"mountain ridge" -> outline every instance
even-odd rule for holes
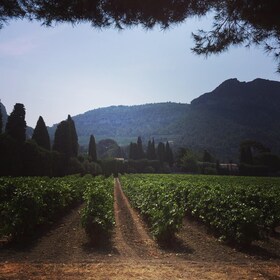
[[[163,141],[168,141],[175,147],[188,147],[200,151],[206,149],[220,160],[225,161],[231,160],[238,161],[239,142],[250,139],[261,142],[275,153],[280,155],[280,82],[267,80],[258,78],[249,82],[241,82],[234,78],[223,82],[212,91],[203,94],[193,100],[190,104],[171,102],[150,103],[138,105],[115,105],[107,107],[94,109],[72,117],[75,123],[80,145],[87,148],[92,133],[97,141],[104,139],[114,139],[119,145],[124,146],[136,141],[138,136],[142,137],[144,146],[153,137],[156,142]],[[49,128],[50,137],[53,138],[57,124]]]
[[[81,145],[86,145],[90,134],[94,134],[97,139],[112,138],[122,145],[127,145],[131,141],[136,141],[138,136],[142,136],[144,142],[154,137],[156,141],[171,141],[176,147],[185,146],[200,150],[207,149],[219,158],[226,160],[232,159],[237,160],[240,141],[248,139],[253,139],[261,142],[280,155],[280,109],[280,82],[267,80],[258,78],[249,82],[240,82],[235,78],[226,80],[212,91],[201,95],[189,104],[185,103],[166,102],[127,106],[123,105],[94,109],[72,117],[75,122]]]

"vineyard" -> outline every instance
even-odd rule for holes
[[[227,279],[223,271],[233,279],[267,279],[258,276],[258,272],[246,266],[242,271],[238,266],[257,261],[257,266],[262,265],[253,254],[256,246],[261,246],[259,250],[265,257],[276,261],[280,258],[279,235],[276,231],[280,224],[280,178],[259,178],[188,175],[130,174],[122,176],[114,181],[112,177],[70,176],[59,178],[36,177],[14,178],[0,177],[0,240],[14,244],[28,243],[35,247],[27,252],[9,246],[5,249],[0,242],[0,279],[17,279],[8,273],[1,278],[1,272],[6,271],[15,260],[21,264],[18,272],[25,276],[27,269],[26,258],[47,262],[61,263],[70,262],[68,270],[78,267],[84,272],[82,264],[90,261],[94,264],[103,263],[100,279],[130,279],[134,272],[126,271],[127,275],[119,278],[114,273],[123,265],[122,271],[141,269],[141,274],[146,275],[145,267],[149,267],[150,274],[142,279],[152,279],[156,276],[165,279],[182,279],[182,275],[191,279],[201,279],[200,273],[214,270],[204,261],[215,262],[237,263],[229,271],[236,271],[231,275],[224,263],[214,271],[219,273],[204,279]],[[252,258],[229,247],[229,243],[236,248],[249,248],[252,244]],[[278,264],[269,272],[264,268],[257,271],[264,270],[275,277],[280,269]],[[37,245],[32,243],[37,237],[36,233],[42,230],[46,232],[39,240]],[[203,262],[203,267],[193,267],[188,261]],[[40,276],[41,268],[36,266],[33,273]],[[173,278],[175,266],[181,276]],[[77,279],[85,279],[85,275],[81,274]],[[128,259],[132,266],[127,268]],[[106,278],[112,272],[115,276]],[[266,240],[259,245],[258,240]],[[161,270],[157,270],[160,261]],[[239,273],[241,278],[234,277]],[[271,236],[276,236],[271,242]],[[173,264],[166,266],[166,262]],[[187,269],[194,269],[193,273]]]
[[[93,231],[102,235],[104,231],[109,231],[113,225],[113,182],[112,178],[106,179],[99,177],[94,178],[91,176],[79,177],[81,176],[70,176],[62,178],[32,177],[20,178],[0,178],[0,236],[5,236],[14,241],[21,241],[33,235],[40,227],[49,225],[53,223],[68,210],[85,200],[87,205],[84,209],[82,218],[84,227],[89,234]]]
[[[262,178],[207,176],[178,175],[127,175],[121,177],[122,184],[125,191],[135,207],[147,218],[153,235],[160,240],[167,240],[173,236],[181,228],[184,215],[188,213],[200,220],[216,232],[221,240],[232,241],[244,245],[250,244],[253,240],[264,239],[280,224],[280,180],[277,178]]]

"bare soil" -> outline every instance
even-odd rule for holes
[[[0,279],[133,279],[188,279],[192,280],[199,279],[232,279],[259,279],[280,280],[280,238],[276,235],[265,242],[256,242],[248,249],[238,250],[219,241],[202,225],[186,216],[182,230],[177,234],[176,239],[167,246],[160,246],[152,239],[146,226],[137,212],[133,209],[122,190],[119,182],[116,178],[114,191],[115,199],[114,207],[116,224],[114,233],[111,241],[97,248],[91,244],[80,223],[80,211],[83,206],[74,209],[56,225],[35,240],[20,247],[15,245],[0,247]]]

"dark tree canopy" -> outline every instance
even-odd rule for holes
[[[151,142],[151,140],[148,141],[147,152],[147,159],[152,160],[156,160],[156,151],[155,147],[154,138]]]
[[[72,156],[77,157],[78,153],[79,146],[78,142],[78,138],[76,130],[75,124],[70,115],[68,115],[67,121],[69,126],[70,134],[70,140],[71,150]]]
[[[10,136],[14,139],[19,143],[23,144],[25,142],[26,138],[26,129],[25,112],[25,108],[23,104],[17,103],[16,103],[12,112],[8,118],[5,131]]]
[[[68,122],[64,120],[65,121],[60,122],[57,127],[55,133],[53,146],[53,150],[66,155],[68,157],[72,156],[71,155],[71,151],[70,134]]]
[[[97,161],[97,157],[96,144],[95,139],[93,135],[91,135],[90,138],[88,152],[88,154],[92,161],[96,162]]]
[[[163,142],[159,142],[158,144],[157,151],[157,155],[158,159],[160,162],[164,162],[166,158],[165,153],[165,144]]]
[[[63,121],[58,125],[56,130],[54,139],[53,150],[57,151],[63,154],[68,158],[73,157],[77,157],[78,151],[78,139],[76,131],[74,122],[69,115],[67,120]]]
[[[165,158],[167,159],[165,159],[167,163],[168,163],[170,167],[172,167],[174,163],[174,158],[172,150],[168,141],[167,141],[165,149]]]
[[[241,45],[262,44],[266,51],[273,53],[279,61],[280,51],[280,0],[172,0],[87,0],[82,0],[78,1],[70,0],[65,0],[61,1],[55,0],[28,0],[24,1],[14,0],[9,1],[1,1],[0,6],[0,25],[14,18],[27,18],[31,20],[37,20],[46,25],[50,25],[54,23],[67,22],[74,24],[82,22],[90,22],[92,26],[100,28],[114,26],[118,28],[122,28],[135,25],[141,25],[146,28],[151,28],[157,25],[166,28],[174,24],[182,23],[188,18],[195,16],[203,16],[209,13],[213,16],[213,23],[211,31],[200,30],[198,33],[193,35],[195,42],[194,53],[208,55],[214,53],[218,53],[228,49],[232,45]],[[278,70],[280,72],[280,64]]]
[[[42,117],[40,116],[38,120],[35,128],[33,134],[32,138],[38,145],[47,150],[50,150],[51,146],[50,143],[50,139],[48,131],[44,121]]]
[[[137,143],[132,143],[131,141],[129,148],[129,159],[137,160],[138,158],[138,148]]]
[[[213,158],[211,154],[206,150],[204,150],[203,155],[202,161],[205,162],[213,162]]]
[[[3,119],[1,105],[0,107],[0,135],[2,133],[3,123]]]
[[[143,159],[145,156],[143,148],[142,141],[141,137],[139,136],[137,140],[137,159]]]

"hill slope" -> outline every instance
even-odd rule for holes
[[[135,106],[114,106],[92,110],[73,117],[81,145],[88,145],[90,134],[94,134],[97,140],[108,138],[114,139],[121,145],[127,145],[131,141],[136,141],[138,136],[142,136],[144,144],[152,137],[157,141],[173,141],[175,146],[186,146],[197,149],[207,149],[221,160],[238,159],[239,143],[246,139],[253,139],[261,142],[272,149],[276,153],[280,154],[280,82],[257,79],[251,82],[240,82],[236,79],[231,79],[226,81],[211,92],[204,94],[189,104],[167,103],[150,104]]]
[[[150,104],[135,106],[113,106],[89,111],[81,115],[75,116],[73,117],[79,137],[80,144],[87,144],[89,140],[89,135],[94,134],[97,139],[112,138],[122,145],[127,145],[131,141],[136,141],[138,136],[142,136],[143,140],[147,140],[151,137],[154,137],[159,140],[172,139],[176,139],[180,137],[182,132],[181,127],[176,124],[181,124],[181,123],[188,109],[189,105],[185,104],[169,103],[159,103],[155,104]]]

